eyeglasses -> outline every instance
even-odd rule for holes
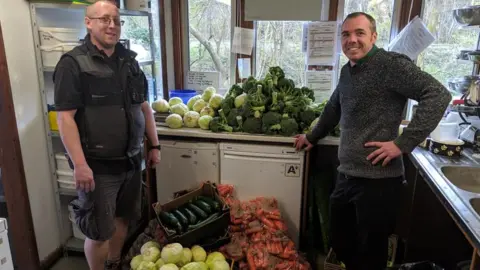
[[[123,26],[125,22],[124,20],[120,20],[119,18],[101,17],[89,17],[89,19],[96,19],[100,20],[103,24],[108,25],[113,21],[116,26]]]

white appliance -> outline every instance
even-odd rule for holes
[[[303,183],[304,151],[298,152],[292,147],[282,146],[272,146],[245,144],[221,143],[220,146],[221,184],[233,184],[237,198],[241,200],[249,200],[258,197],[275,197],[279,203],[279,207],[289,229],[289,235],[298,247],[299,239],[301,212],[302,190]]]
[[[8,231],[7,220],[4,218],[0,218],[0,270],[13,270],[14,268],[12,258],[9,241],[8,236]]]
[[[161,160],[156,169],[157,198],[159,203],[164,204],[174,199],[174,193],[180,191],[192,189],[199,187],[201,183],[208,181],[215,183],[219,183],[219,164],[218,143],[186,142],[160,140],[161,150]]]

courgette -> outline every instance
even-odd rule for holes
[[[197,224],[188,226],[188,230],[191,230],[196,229],[200,227],[209,223],[214,220],[220,216],[220,213],[215,213],[211,215],[206,219]]]
[[[183,231],[183,227],[182,226],[176,217],[170,213],[161,211],[163,212],[160,212],[159,216],[161,220],[163,225],[169,229],[173,229],[174,230],[178,232],[176,233],[180,233]]]
[[[199,196],[198,199],[204,201],[210,205],[214,211],[219,211],[221,208],[221,206],[219,202],[218,202],[214,199],[210,197],[203,196]]]
[[[189,221],[189,225],[193,225],[197,223],[197,218],[193,212],[192,214],[192,211],[185,207],[179,209],[182,214],[186,217],[187,217],[188,221]]]
[[[188,209],[192,211],[196,216],[198,220],[204,220],[208,217],[207,213],[206,213],[201,209],[195,205],[191,203],[187,203],[187,205]]]
[[[210,214],[213,212],[212,209],[212,208],[209,204],[204,201],[200,200],[195,200],[193,203],[209,215]]]
[[[177,209],[175,210],[173,210],[172,213],[177,219],[181,224],[184,227],[182,228],[187,228],[189,224],[188,219]]]

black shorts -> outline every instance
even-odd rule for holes
[[[73,206],[76,222],[79,228],[86,237],[92,240],[101,241],[109,240],[112,236],[115,230],[114,222],[115,218],[122,218],[129,221],[139,219],[141,215],[141,172],[137,170],[132,170],[128,172],[117,174],[94,174],[95,191],[87,193],[83,191],[78,191],[78,202]]]

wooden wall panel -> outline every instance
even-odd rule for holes
[[[13,237],[12,241],[14,250],[17,260],[18,268],[32,270],[40,269],[40,265],[30,206],[27,189],[26,180],[17,127],[10,83],[2,30],[0,24],[0,132],[0,163],[2,171],[2,179],[9,218],[9,231],[11,231]]]

